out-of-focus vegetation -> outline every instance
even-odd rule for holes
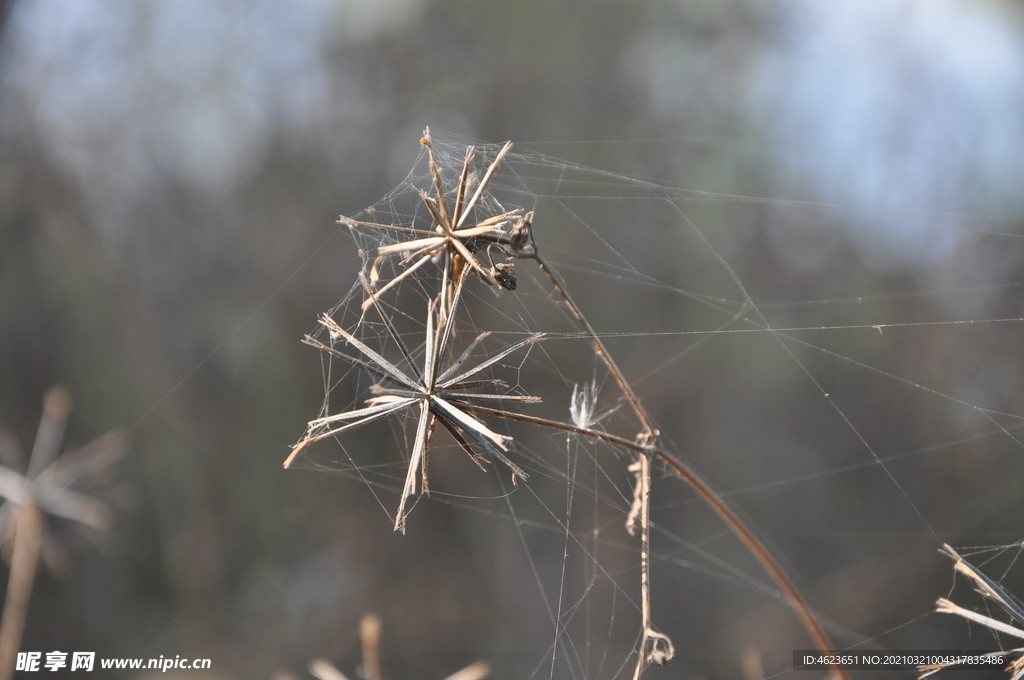
[[[1024,16],[1015,3],[956,0],[729,1],[469,2],[416,0],[176,1],[86,0],[55,8],[27,0],[7,6],[0,45],[0,424],[31,442],[45,389],[63,382],[76,397],[67,440],[81,445],[114,426],[129,428],[133,449],[119,469],[135,490],[136,509],[120,515],[101,552],[81,551],[67,579],[38,576],[22,649],[96,650],[99,656],[210,656],[217,677],[272,677],[322,655],[349,669],[359,657],[357,623],[367,610],[383,617],[386,677],[436,677],[484,657],[503,678],[515,669],[518,573],[498,580],[486,522],[447,505],[421,502],[401,537],[363,483],[327,475],[282,471],[281,461],[323,399],[320,359],[298,340],[351,287],[360,261],[333,220],[371,203],[406,176],[424,125],[494,142],[508,140],[597,168],[720,193],[685,210],[777,327],[941,323],[905,329],[834,330],[802,337],[861,365],[801,349],[751,350],[739,336],[716,338],[672,379],[652,379],[637,390],[675,443],[720,489],[733,492],[824,471],[818,487],[736,494],[734,499],[779,549],[845,646],[869,637],[891,647],[941,648],[962,643],[961,628],[925,615],[949,586],[948,564],[935,552],[942,542],[1005,544],[1022,536],[1021,453],[1013,431],[1023,415],[1020,322],[953,325],[958,320],[1020,318],[1024,200]],[[760,648],[767,670],[784,668],[801,635],[780,604],[732,585],[659,570],[665,605],[659,623],[681,650],[672,666],[650,677],[736,677],[743,649]],[[674,313],[672,305],[652,295],[650,308],[586,289],[578,295],[603,330]],[[629,258],[673,282],[673,259],[652,235]],[[647,373],[644,341],[614,346],[633,376]],[[885,473],[869,465],[872,453],[895,458]],[[819,386],[786,356],[796,352]],[[755,574],[739,552],[728,559]]]

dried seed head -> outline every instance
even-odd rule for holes
[[[531,230],[532,228],[532,221],[534,213],[530,211],[516,222],[510,233],[509,240],[511,250],[515,253],[523,250],[530,242],[532,238]]]
[[[510,291],[515,291],[517,287],[517,279],[514,265],[510,262],[505,263],[498,263],[494,265],[491,274],[500,286]]]

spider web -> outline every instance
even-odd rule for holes
[[[660,429],[665,445],[700,471],[786,565],[840,649],[959,649],[992,643],[964,633],[962,624],[933,613],[935,597],[948,591],[951,572],[938,547],[984,543],[1009,559],[997,576],[1011,591],[1020,544],[1021,467],[1020,336],[1021,241],[1008,221],[959,214],[950,252],[903,268],[875,265],[844,238],[842,229],[919,228],[934,218],[717,191],[596,170],[517,144],[493,176],[474,211],[474,221],[516,209],[532,212],[537,250],[556,269]],[[509,467],[483,453],[485,473],[441,426],[434,430],[428,450],[429,494],[410,498],[409,531],[419,531],[416,503],[438,502],[456,506],[490,528],[497,590],[503,594],[499,641],[489,650],[504,675],[522,678],[631,678],[641,634],[639,540],[624,527],[633,501],[633,453],[594,438],[481,415],[491,429],[513,439],[508,457],[527,477],[514,481]],[[648,667],[644,677],[726,676],[769,677],[791,673],[791,651],[812,646],[777,588],[701,499],[670,471],[656,464],[652,498],[652,607],[655,627],[675,640],[678,656],[666,668]],[[466,272],[448,363],[470,348],[466,366],[482,363],[516,341],[545,334],[486,369],[493,393],[540,397],[507,409],[634,438],[640,427],[590,340],[535,262],[513,259],[518,286],[511,292]],[[430,260],[367,307],[365,283],[357,281],[329,314],[343,329],[406,371],[423,359],[429,303],[438,297],[440,263]],[[294,464],[360,479],[393,523],[416,434],[416,410],[412,409],[312,445]],[[432,231],[433,221],[420,195],[433,183],[424,150],[404,182],[353,219]],[[322,352],[325,399],[319,417],[364,407],[379,377]],[[412,264],[377,252],[409,236],[363,225],[348,227],[367,280],[378,289]],[[470,191],[501,147],[435,134],[433,143],[445,195],[454,196],[467,146],[475,144]],[[790,253],[801,247],[818,266],[773,260],[772,237]],[[503,263],[507,255],[494,248],[477,255],[485,267]],[[320,325],[310,335],[339,349]],[[407,362],[386,317],[414,359]]]

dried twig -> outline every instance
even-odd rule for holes
[[[18,507],[14,513],[14,548],[11,563],[11,569],[3,612],[3,618],[0,624],[0,678],[7,680],[12,677],[26,617],[35,575],[41,542],[42,526],[42,515],[37,506],[30,503]]]
[[[13,541],[10,575],[0,628],[0,680],[8,680],[12,677],[26,617],[40,551],[47,540],[45,518],[47,514],[67,518],[101,531],[110,524],[110,511],[104,503],[68,488],[84,475],[99,476],[124,454],[123,437],[109,433],[77,452],[58,457],[71,404],[70,396],[65,388],[55,387],[46,394],[38,432],[24,475],[6,466],[0,466],[0,494],[11,509],[0,526],[0,532]],[[21,456],[7,455],[4,461],[10,463]]]
[[[362,645],[363,667],[363,675],[366,680],[382,680],[382,676],[380,660],[380,649],[381,619],[373,613],[364,615],[360,622],[359,632]]]
[[[987,600],[996,603],[1020,626],[1024,626],[1024,607],[1005,589],[962,557],[947,543],[939,551],[954,561],[954,570],[968,578],[975,590]],[[935,612],[951,614],[984,626],[997,633],[1001,633],[1024,640],[1024,629],[959,606],[945,598],[938,598]],[[1010,680],[1021,680],[1024,676],[1024,647],[996,653],[1013,658],[1006,668],[1011,675]],[[919,666],[920,678],[925,678],[939,671],[956,665],[956,662]]]

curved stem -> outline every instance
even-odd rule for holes
[[[532,253],[526,257],[534,260],[549,279],[554,287],[569,307],[578,324],[583,328],[594,346],[597,353],[607,367],[644,429],[640,438],[653,438],[657,436],[657,431],[654,427],[649,417],[640,404],[639,399],[634,392],[594,329],[571,297],[557,273],[540,257],[534,244]]]
[[[824,653],[831,653],[835,649],[817,618],[813,614],[809,605],[781,565],[764,544],[751,529],[701,475],[688,464],[660,446],[646,445],[613,434],[539,417],[473,405],[463,405],[466,411],[534,424],[601,440],[644,455],[655,456],[666,464],[697,492],[700,497],[718,514],[732,532],[755,558],[786,598],[815,646]],[[833,667],[833,671],[844,680],[849,680],[848,674],[841,667]]]
[[[826,633],[811,611],[809,606],[783,568],[748,526],[697,472],[687,464],[666,450],[656,445],[659,433],[652,421],[640,404],[639,399],[596,333],[572,298],[558,275],[540,256],[531,234],[531,252],[522,254],[525,258],[534,259],[571,310],[578,324],[583,328],[639,420],[643,428],[635,443],[626,444],[627,440],[616,438],[619,444],[645,455],[656,455],[672,468],[708,503],[757,560],[786,596],[809,636],[820,651],[830,653],[834,648]],[[644,630],[641,644],[639,664],[644,664],[645,645],[650,640],[649,581],[649,567],[645,562],[642,566],[642,591],[644,595]],[[647,480],[640,480],[640,486],[649,493],[649,467],[641,466],[640,474],[648,473]],[[841,680],[850,680],[844,669],[834,665],[833,670]],[[641,498],[643,512],[649,510],[648,499]],[[584,432],[578,427],[577,432],[589,436],[600,436],[596,433]],[[638,665],[637,678],[642,668]],[[609,438],[599,437],[611,442]]]

